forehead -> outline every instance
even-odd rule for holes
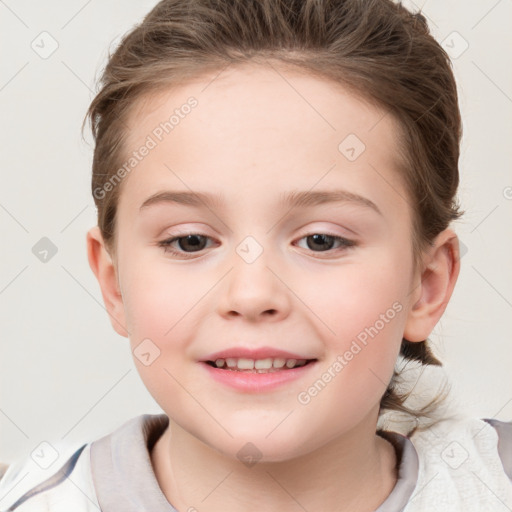
[[[325,132],[333,132],[340,136],[347,130],[357,131],[360,138],[372,142],[371,132],[381,124],[377,139],[386,134],[386,142],[393,142],[398,126],[393,116],[354,90],[349,90],[343,85],[327,78],[316,76],[294,66],[270,62],[266,65],[246,63],[228,67],[142,96],[137,100],[127,121],[128,131],[127,146],[131,147],[140,142],[140,137],[151,133],[159,123],[165,122],[193,96],[197,101],[199,108],[194,108],[192,117],[206,127],[210,126],[221,118],[227,122],[238,122],[237,128],[265,123],[272,132],[287,124],[289,138],[296,134],[305,134],[308,125],[311,139],[314,131],[320,136]],[[175,138],[179,130],[173,130]]]
[[[161,188],[196,189],[218,191],[224,188],[250,191],[256,196],[258,192],[276,190],[276,197],[292,185],[299,189],[310,188],[322,179],[323,188],[339,184],[340,177],[357,192],[368,194],[370,187],[390,194],[405,197],[398,171],[397,124],[391,115],[333,81],[316,77],[286,66],[270,64],[230,67],[146,97],[136,105],[128,120],[129,129],[126,145],[126,157],[151,141],[152,148],[130,173],[124,187],[134,203]],[[372,179],[362,180],[362,175]]]

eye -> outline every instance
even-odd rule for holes
[[[325,233],[313,233],[303,237],[298,241],[306,240],[307,249],[309,249],[315,252],[325,252],[335,250],[342,250],[348,247],[351,247],[357,244],[353,241],[336,235]],[[337,248],[333,246],[337,244]]]
[[[164,252],[180,257],[187,258],[189,254],[202,251],[206,246],[206,241],[211,238],[197,233],[190,233],[188,234],[183,234],[161,241],[157,245],[164,248]]]
[[[209,237],[198,233],[184,233],[159,242],[157,245],[164,248],[164,252],[173,256],[184,258],[192,258],[194,253],[198,253],[202,251],[206,248],[208,240],[213,240]],[[299,241],[306,240],[307,249],[319,253],[331,252],[335,251],[337,252],[356,245],[356,242],[333,234],[325,233],[312,233],[299,239]]]

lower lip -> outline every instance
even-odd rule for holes
[[[289,382],[299,379],[307,374],[316,365],[317,361],[313,361],[303,366],[294,368],[270,373],[253,373],[249,372],[225,370],[213,367],[201,361],[201,365],[206,368],[212,378],[223,384],[241,391],[248,392],[261,392],[270,391]]]

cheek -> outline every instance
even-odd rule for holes
[[[162,340],[172,336],[174,330],[198,302],[205,293],[203,280],[189,275],[178,268],[171,268],[162,257],[158,261],[143,255],[132,254],[126,261],[127,274],[124,279],[123,296],[125,311],[132,332],[140,336]]]
[[[408,292],[408,262],[400,259],[391,250],[387,255],[383,250],[376,257],[340,268],[323,279],[316,276],[314,281],[316,288],[314,307],[322,321],[329,329],[321,328],[328,353],[327,358],[316,376],[320,381],[316,387],[323,390],[318,395],[319,404],[337,403],[337,411],[347,410],[364,412],[365,408],[378,402],[391,378],[402,339],[406,318],[406,303]],[[308,286],[313,290],[313,282]],[[326,392],[321,388],[325,384]]]
[[[375,320],[370,314],[366,323],[363,315],[357,320],[347,319],[346,325],[338,325],[339,335],[332,339],[328,356],[316,373],[298,397],[298,402],[304,405],[309,414],[314,417],[330,417],[334,435],[341,430],[349,429],[369,414],[379,403],[387,388],[392,377],[402,338],[404,314],[399,303],[395,303],[392,307],[384,311],[383,316]],[[363,324],[358,323],[363,319]]]
[[[386,330],[391,336],[391,330],[396,335],[404,327],[404,319],[400,312],[406,309],[409,291],[409,263],[391,247],[389,250],[369,251],[365,257],[341,263],[338,267],[333,266],[322,271],[309,271],[303,273],[301,279],[296,282],[295,290],[297,294],[318,318],[322,334],[332,337],[334,344],[339,343],[343,349],[343,340],[350,340],[377,323],[378,331],[382,330],[382,318],[385,322]]]
[[[201,299],[212,285],[208,279],[195,277],[174,267],[172,271],[165,260],[156,261],[144,254],[134,251],[124,261],[126,272],[123,281],[123,300],[127,325],[130,332],[130,341],[135,364],[142,379],[149,391],[164,409],[170,407],[161,401],[173,396],[173,407],[178,407],[183,394],[180,386],[173,376],[188,389],[192,386],[186,382],[186,377],[180,374],[183,360],[187,357],[190,341],[197,328],[193,320],[203,305]]]

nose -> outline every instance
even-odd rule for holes
[[[249,263],[237,254],[234,255],[232,269],[227,275],[220,290],[220,296],[217,305],[217,310],[220,315],[228,320],[238,317],[242,317],[251,322],[270,321],[281,321],[289,315],[291,304],[290,289],[284,284],[287,280],[279,275],[278,265],[270,263],[264,251],[256,260]]]

